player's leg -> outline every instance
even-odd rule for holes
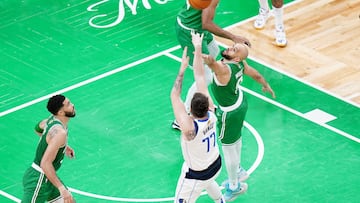
[[[218,172],[218,173],[208,180],[208,187],[207,185],[206,190],[209,196],[213,199],[215,203],[225,203],[225,200],[221,192],[221,188],[220,187],[216,181],[216,179],[219,175],[221,171],[220,169]]]
[[[42,203],[46,201],[47,199],[46,189],[45,185],[46,177],[44,174],[37,171],[32,168],[29,168],[25,173],[23,177],[23,185],[24,191],[21,203]]]
[[[283,21],[283,0],[272,0],[273,10],[275,21],[275,42],[277,46],[284,47],[287,45],[287,41],[286,37],[284,24]]]
[[[248,173],[241,165],[241,160],[242,144],[242,136],[239,141],[239,142],[236,143],[236,145],[239,145],[235,147],[239,150],[239,167],[237,171],[237,176],[239,181],[241,182],[245,181],[249,178],[249,174]]]
[[[235,142],[235,144],[222,146],[223,151],[224,155],[225,164],[228,175],[228,180],[224,181],[224,185],[225,189],[224,197],[226,201],[233,201],[238,195],[242,194],[247,191],[248,185],[245,183],[239,182],[238,179],[237,171],[240,165],[239,162],[238,146]]]
[[[195,203],[197,199],[200,195],[202,190],[205,188],[204,181],[202,181],[194,179],[189,179],[185,178],[186,173],[188,169],[185,163],[184,163],[182,167],[182,171],[179,177],[177,185],[175,194],[174,203]]]
[[[53,200],[48,201],[48,203],[64,203],[64,199],[60,196],[55,199],[51,199]]]
[[[206,189],[207,192],[211,199],[213,199],[215,203],[225,203],[225,200],[221,192],[220,186],[218,184],[215,180],[213,180]]]
[[[64,203],[64,200],[60,193],[60,191],[53,185],[49,182],[48,185],[49,190],[48,203]]]
[[[222,145],[224,161],[225,163],[226,169],[228,176],[228,181],[229,187],[230,189],[234,190],[238,187],[238,183],[237,172],[240,165],[239,163],[239,159],[240,159],[238,146],[235,142],[234,144],[230,144]]]
[[[65,201],[63,197],[62,197],[60,192],[58,188],[57,188],[49,181],[46,182],[46,184],[48,189],[48,195],[47,202],[50,203],[64,203]],[[72,201],[75,202],[75,201],[72,197]],[[65,185],[63,182],[62,184]],[[67,187],[65,186],[66,188],[67,190]]]
[[[263,29],[270,15],[270,10],[268,2],[268,0],[258,0],[259,4],[259,12],[254,22],[254,27],[257,29]]]
[[[241,105],[237,108],[229,112],[225,112],[220,109],[216,112],[218,117],[217,129],[219,130],[219,136],[222,142],[223,156],[228,176],[228,180],[223,183],[225,187],[225,192],[224,196],[226,201],[230,201],[236,198],[240,194],[244,193],[247,189],[247,184],[239,182],[238,175],[238,170],[240,166],[240,160],[241,144],[238,143],[242,141],[241,140],[242,126],[244,121],[248,105],[247,106],[247,101],[245,96],[243,96]]]
[[[53,199],[47,202],[48,203],[64,203],[65,201],[63,197],[61,196],[60,196],[55,199]],[[75,199],[72,199],[72,202],[75,203],[76,202]]]
[[[241,167],[241,163],[242,141],[242,137],[243,125],[246,115],[248,107],[247,97],[244,94],[243,97],[241,105],[236,109],[228,113],[227,114],[227,119],[224,119],[226,123],[225,125],[226,127],[224,131],[224,138],[222,142],[234,144],[234,149],[235,149],[238,156],[239,167],[237,169],[237,177],[240,182],[245,181],[249,176],[246,170]]]
[[[215,58],[216,59],[220,52],[219,46],[218,45],[214,38],[212,38],[207,44],[207,48],[209,55]]]

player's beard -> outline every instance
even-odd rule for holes
[[[232,57],[226,54],[225,51],[227,50],[225,50],[221,52],[221,56],[227,60],[232,60]]]
[[[75,114],[75,110],[71,111],[73,112],[65,112],[65,116],[70,118],[75,117],[76,113]]]

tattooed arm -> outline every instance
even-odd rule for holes
[[[187,47],[185,47],[183,52],[181,65],[177,76],[172,89],[171,92],[171,101],[175,117],[180,126],[182,133],[182,134],[186,140],[190,140],[194,139],[195,135],[195,131],[193,121],[186,111],[185,107],[182,100],[181,99],[182,85],[185,71],[188,66],[189,61],[189,57],[187,55]]]
[[[50,129],[46,138],[48,145],[43,156],[41,161],[40,166],[44,172],[47,178],[55,187],[59,189],[60,192],[65,201],[65,202],[70,201],[71,203],[72,197],[70,193],[65,187],[60,180],[57,175],[55,169],[52,164],[55,159],[59,149],[65,145],[67,140],[67,132],[59,125],[55,125]]]
[[[48,120],[49,119],[45,119],[41,121],[36,124],[35,129],[35,133],[41,137],[44,130],[47,122]],[[67,144],[65,154],[70,158],[74,158],[75,156],[75,151],[68,145]]]

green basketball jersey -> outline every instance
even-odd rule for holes
[[[46,138],[48,135],[49,130],[55,125],[60,125],[65,129],[66,129],[60,121],[58,120],[53,116],[50,116],[46,124],[46,126],[38,144],[34,161],[34,163],[38,165],[39,166],[46,149],[48,145],[46,141]],[[65,152],[66,144],[63,147],[59,148],[59,149],[56,156],[54,162],[53,160],[53,165],[56,171],[57,170],[60,168],[62,160],[63,160]]]
[[[220,106],[225,106],[223,107],[234,105],[238,99],[239,95],[239,91],[241,91],[239,88],[241,81],[242,83],[243,77],[244,66],[243,62],[239,62],[241,63],[229,63],[227,64],[230,69],[231,73],[230,79],[227,85],[225,86],[224,86],[217,84],[215,80],[211,85],[211,90],[212,88],[213,95]]]
[[[207,54],[212,53],[215,55],[218,50],[209,50],[210,43],[214,41],[213,34],[206,30],[202,29],[202,10],[197,10],[189,5],[188,0],[178,13],[176,20],[177,21],[175,25],[176,36],[180,45],[184,50],[184,47],[188,47],[187,53],[190,58],[189,64],[193,64],[193,56],[194,48],[192,42],[191,31],[194,31],[198,33],[202,33],[203,35],[202,53]],[[217,44],[216,47],[217,48]]]
[[[192,7],[186,2],[184,6],[181,9],[178,14],[178,18],[180,18],[182,24],[187,27],[195,30],[199,32],[202,30],[202,19],[201,21],[202,12],[201,10],[197,10]]]

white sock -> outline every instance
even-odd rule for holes
[[[273,9],[275,21],[275,28],[278,29],[284,29],[283,18],[283,7],[279,8],[274,7]]]
[[[260,7],[261,8],[266,10],[269,11],[269,7],[268,0],[258,0]]]
[[[238,184],[237,171],[240,165],[239,161],[240,159],[240,151],[238,143],[235,143],[231,145],[222,145],[223,152],[223,156],[225,163],[227,173],[229,181],[229,187],[231,190],[235,190],[238,186]]]

